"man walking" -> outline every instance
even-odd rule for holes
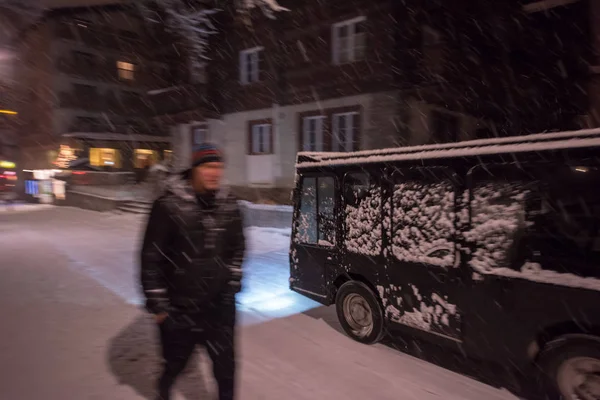
[[[192,168],[168,181],[166,193],[154,202],[148,222],[141,253],[141,279],[148,311],[153,314],[159,327],[164,367],[158,386],[159,392],[158,400],[170,400],[170,391],[177,377],[184,369],[196,345],[204,345],[212,360],[214,376],[217,382],[220,400],[234,400],[235,368],[234,328],[236,319],[235,294],[241,290],[242,266],[245,248],[242,217],[235,198],[221,185],[224,163],[221,151],[215,145],[204,143],[193,150]]]

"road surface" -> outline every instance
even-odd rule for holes
[[[19,206],[12,210],[0,207],[0,303],[3,315],[0,332],[0,398],[13,400],[62,399],[152,399],[154,378],[158,370],[156,331],[151,320],[139,307],[140,299],[137,283],[137,252],[144,226],[143,218],[131,215],[119,215],[62,207]],[[243,291],[239,297],[241,326],[239,330],[240,356],[239,399],[244,400],[374,399],[383,400],[515,400],[512,394],[382,345],[364,346],[352,341],[339,332],[332,309],[322,307],[288,290],[287,247],[289,238],[282,231],[254,228],[248,230],[249,253]],[[177,399],[211,398],[214,388],[209,363],[201,350],[177,386]]]

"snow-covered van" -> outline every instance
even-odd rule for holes
[[[539,378],[546,392],[561,393],[564,399],[600,399],[600,129],[596,129],[348,153],[300,152],[297,158],[293,225],[290,252],[290,289],[325,305],[335,304],[341,325],[350,337],[364,343],[376,343],[388,332],[430,341],[478,359],[492,360]]]

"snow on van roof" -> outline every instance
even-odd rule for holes
[[[600,128],[583,130],[536,134],[503,138],[485,139],[451,143],[404,147],[341,153],[337,152],[298,152],[297,160],[303,157],[304,161],[297,161],[296,168],[322,167],[336,165],[387,162],[409,160],[449,158],[509,153],[515,153],[554,150],[573,148],[600,147]]]

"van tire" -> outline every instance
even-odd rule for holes
[[[364,344],[374,344],[380,341],[384,337],[385,329],[384,316],[380,301],[376,295],[365,283],[358,281],[348,281],[341,286],[337,292],[336,297],[336,309],[338,318],[341,325],[348,336],[357,341]]]
[[[595,360],[595,364],[600,367],[600,342],[595,340],[577,339],[568,339],[560,338],[547,344],[538,359],[537,365],[540,369],[537,381],[537,389],[546,396],[545,398],[549,400],[570,400],[574,397],[568,395],[569,390],[564,389],[570,387],[569,377],[570,371],[574,371],[578,361],[584,358]],[[578,386],[577,390],[587,390],[583,384]],[[578,369],[577,373],[582,374]]]

